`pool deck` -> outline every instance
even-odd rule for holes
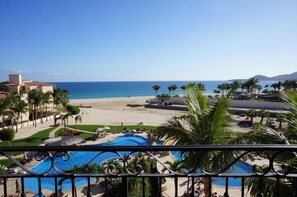
[[[113,134],[107,133],[104,138],[99,138],[93,141],[87,141],[87,143],[81,145],[90,145],[94,144],[105,143],[109,141],[113,141],[117,137],[125,135],[121,133]],[[163,196],[174,196],[174,178],[166,178],[166,182],[162,188]],[[182,196],[187,189],[187,184],[188,178],[178,178],[178,196]],[[91,190],[92,196],[104,196],[104,189],[98,184],[94,181],[91,185]],[[166,161],[173,161],[174,157],[169,154],[159,153],[155,155],[163,164]],[[241,196],[241,192],[240,187],[229,187],[229,193],[230,197],[234,197]],[[222,186],[217,186],[213,185],[213,192],[217,192],[219,196],[223,196],[226,189]],[[86,196],[86,186],[77,187],[77,196]],[[8,182],[8,191],[15,191],[15,179],[10,179]],[[71,190],[63,191],[63,196],[71,196]],[[39,163],[37,162],[31,162],[25,165],[29,168]],[[140,134],[136,134],[136,136],[141,136],[147,138],[148,133],[144,132]],[[51,192],[47,190],[42,190],[45,195],[49,196]],[[158,162],[156,167],[160,170],[164,167]],[[28,191],[27,196],[31,196],[35,195],[32,192]],[[247,192],[244,196],[248,197],[250,196]],[[2,193],[2,187],[0,187],[0,193]],[[200,184],[201,188],[203,188],[203,184]]]

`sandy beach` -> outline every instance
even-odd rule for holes
[[[83,106],[80,109],[80,114],[82,117],[82,122],[77,124],[88,124],[111,125],[121,125],[122,122],[125,125],[135,125],[141,122],[146,125],[158,126],[166,122],[170,118],[174,116],[179,116],[184,114],[186,112],[183,111],[145,108],[144,106],[134,107],[127,106],[128,104],[133,105],[143,105],[147,103],[146,101],[155,97],[145,96],[143,97],[129,97],[111,98],[89,99],[80,99],[70,100],[70,104],[77,106]],[[27,126],[19,129],[18,133],[16,133],[15,139],[25,138],[32,135],[38,131],[45,129],[54,124],[54,120],[52,119],[50,120],[43,123],[45,124],[38,124],[38,127],[31,126]],[[232,131],[247,132],[251,129],[247,128],[243,128],[238,126],[235,121],[232,125]],[[245,119],[245,117],[232,116],[236,120]],[[74,118],[69,118],[69,124],[75,124]],[[254,119],[257,121],[257,118]]]
[[[128,104],[137,105],[142,105],[146,104],[146,101],[153,97],[145,96],[147,97],[128,97],[114,98],[92,99],[87,99],[71,100],[70,104],[78,106],[91,106],[91,108],[86,108],[82,107],[81,110],[82,120],[82,124],[120,125],[122,123],[128,125],[134,125],[141,122],[146,125],[153,125],[157,126],[165,122],[169,118],[173,116],[178,116],[183,114],[184,112],[181,111],[169,110],[149,109],[142,106],[138,107],[133,107],[127,106]]]

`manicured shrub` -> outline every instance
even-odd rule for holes
[[[80,113],[80,111],[79,107],[71,105],[67,105],[66,108],[67,112],[71,114],[69,115],[76,115]]]
[[[0,131],[0,140],[5,141],[11,141],[13,140],[15,136],[15,132],[14,129],[10,128],[6,128]]]

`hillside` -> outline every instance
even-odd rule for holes
[[[257,75],[253,77],[257,79],[260,81],[277,81],[292,80],[297,80],[297,72],[293,72],[295,73],[287,74],[279,75],[271,77],[269,77],[262,75]]]

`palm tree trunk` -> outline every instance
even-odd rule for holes
[[[47,106],[47,103],[45,107],[46,109],[46,121],[48,121]]]
[[[14,118],[12,118],[11,121],[11,128],[14,129],[14,126],[13,128],[14,124]]]
[[[261,123],[262,125],[264,118],[264,116],[261,116],[260,124]]]
[[[17,114],[16,123],[16,134],[18,131],[18,126],[20,113]]]
[[[35,125],[35,107],[33,105],[32,118],[33,125]]]
[[[4,124],[5,126],[4,119],[4,115],[2,115],[2,131],[4,128]]]
[[[23,123],[22,112],[21,115],[21,128],[23,128]]]
[[[43,123],[44,109],[42,105],[41,115],[40,119],[41,117],[41,124],[43,124]]]
[[[37,115],[38,115],[36,107],[35,108],[35,112],[34,110],[35,114],[35,127],[37,127]]]

